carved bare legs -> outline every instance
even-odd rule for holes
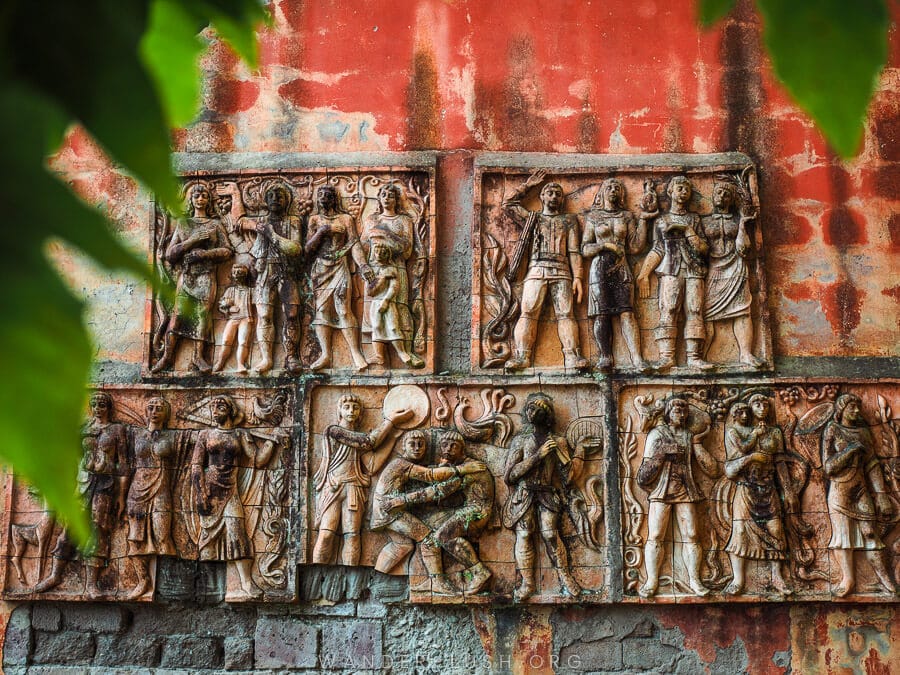
[[[729,553],[733,576],[732,580],[724,590],[723,592],[728,595],[738,595],[742,593],[745,585],[745,558]],[[770,561],[770,576],[772,585],[778,593],[785,595],[789,595],[793,592],[786,583],[782,571],[783,561],[779,560]]]
[[[274,343],[275,331],[273,320],[273,305],[270,303],[256,303],[257,319],[257,324],[256,331],[257,343],[260,353],[259,360],[253,369],[260,373],[266,372],[272,368],[272,359]]]
[[[852,593],[856,584],[854,562],[854,549],[832,549],[841,571],[841,577],[838,587],[832,592],[836,597],[844,597]],[[897,589],[891,573],[887,566],[883,549],[866,550],[867,559],[883,588],[890,593],[896,593]]]
[[[561,584],[567,594],[578,597],[582,589],[570,572],[568,553],[559,535],[559,514],[536,504],[515,525],[516,534],[515,553],[516,567],[520,580],[515,592],[515,599],[522,601],[534,593],[535,551],[533,537],[536,515],[540,525],[540,533],[549,557],[557,572]]]
[[[672,508],[676,513],[676,522],[683,541],[682,548],[685,564],[688,572],[690,589],[697,595],[704,596],[711,592],[703,584],[700,577],[701,547],[697,542],[696,519],[695,509],[693,503],[683,503],[669,504],[658,501],[651,501],[648,516],[648,539],[644,549],[647,580],[639,590],[641,597],[652,597],[658,589],[661,556],[664,546],[664,538],[668,527]]]
[[[594,332],[600,354],[597,363],[597,370],[601,372],[608,372],[613,366],[613,342],[612,338],[613,328],[612,315],[602,314],[596,317],[594,324]],[[620,314],[621,331],[633,365],[642,372],[646,370],[648,365],[642,356],[640,334],[638,325],[633,312],[628,311]]]
[[[567,369],[585,369],[588,365],[587,361],[580,355],[577,325],[574,319],[572,282],[568,279],[528,279],[524,282],[521,304],[521,313],[514,330],[515,355],[507,362],[506,367],[511,370],[520,370],[531,366],[538,319],[549,287],[550,294],[556,317],[558,334],[564,356],[564,364]]]
[[[364,505],[352,510],[346,502],[346,494],[332,502],[323,514],[319,526],[319,532],[313,552],[313,562],[317,564],[330,564],[339,528],[343,535],[343,543],[341,553],[341,564],[349,566],[357,566],[360,558],[360,534],[364,512]],[[355,489],[355,486],[344,485],[344,490]]]
[[[314,329],[321,351],[320,356],[310,366],[310,370],[321,370],[331,366],[332,360],[332,339],[333,327],[321,324],[315,324]],[[340,329],[349,350],[356,370],[361,371],[367,368],[368,364],[362,353],[358,339],[357,330],[354,326]]]
[[[238,321],[228,321],[225,326],[222,337],[222,343],[213,368],[213,372],[218,372],[224,369],[224,365],[232,352],[236,337],[237,341],[237,352],[236,357],[237,365],[236,372],[243,373],[248,370],[249,343],[250,323],[247,319]]]
[[[420,357],[409,350],[410,341],[404,340],[394,340],[389,342],[375,341],[373,339],[372,346],[374,355],[370,362],[373,365],[383,365],[387,363],[387,345],[391,343],[402,363],[407,367],[414,369],[424,367],[424,362]]]
[[[739,362],[754,368],[760,368],[765,363],[753,354],[754,332],[752,318],[747,315],[737,317],[732,320],[732,329],[739,351]],[[711,321],[706,324],[707,339],[706,344],[706,352],[716,336],[718,325],[723,322]]]

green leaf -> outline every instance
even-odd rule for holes
[[[254,71],[258,65],[258,43],[256,39],[256,30],[263,24],[269,25],[271,17],[265,10],[264,5],[256,0],[206,0],[205,2],[191,3],[187,0],[182,0],[196,7],[197,14],[208,17],[219,36],[228,42]]]
[[[699,0],[698,11],[700,23],[703,27],[707,28],[723,18],[733,9],[736,0]]]
[[[756,0],[764,21],[764,39],[772,60],[775,73],[799,105],[811,115],[826,138],[841,157],[849,159],[858,151],[863,131],[867,108],[887,57],[887,37],[889,18],[884,0],[862,0],[852,3],[841,0]]]
[[[82,0],[78,2],[51,2],[41,8],[40,20],[35,20],[35,5],[19,1],[12,5],[7,40],[11,70],[15,77],[50,95],[67,114],[82,123],[115,160],[123,164],[164,202],[173,207],[180,203],[179,187],[171,172],[169,152],[170,139],[169,128],[154,86],[139,56],[139,45],[147,26],[148,0]]]
[[[155,82],[157,91],[165,108],[169,124],[174,127],[187,125],[197,113],[201,83],[198,64],[199,56],[206,47],[197,34],[205,27],[182,3],[175,0],[155,0],[151,7],[149,24],[140,44],[140,52],[143,63]]]

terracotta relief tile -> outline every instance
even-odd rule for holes
[[[228,577],[226,601],[292,600],[295,595],[293,541],[302,540],[290,525],[292,497],[296,490],[294,397],[292,389],[193,389],[136,386],[107,388],[93,391],[82,434],[84,454],[79,475],[79,490],[94,526],[97,543],[91,555],[79,554],[69,537],[31,490],[11,479],[7,484],[4,550],[4,598],[152,601],[158,556],[226,562]]]
[[[383,573],[409,575],[412,602],[440,603],[527,602],[596,602],[608,599],[608,563],[605,516],[608,510],[604,467],[606,406],[596,385],[588,383],[561,385],[533,381],[499,384],[486,380],[462,380],[457,383],[406,383],[360,386],[316,386],[310,392],[306,416],[310,421],[307,450],[309,458],[310,549],[307,560],[313,563],[373,566]]]
[[[686,385],[667,383],[628,384],[619,389],[619,454],[623,521],[625,598],[649,602],[747,600],[895,600],[900,513],[898,424],[892,411],[900,402],[898,383],[819,383],[772,380],[755,383],[712,382]]]
[[[579,156],[570,161],[552,155],[510,154],[480,156],[476,163],[473,295],[473,367],[478,371],[505,370],[516,372],[670,372],[677,375],[707,372],[751,372],[772,367],[772,355],[763,261],[765,250],[763,234],[756,222],[760,206],[754,167],[748,157],[735,153],[713,155]]]
[[[148,298],[144,373],[163,377],[201,373],[245,378],[268,374],[355,372],[374,374],[403,371],[426,373],[433,371],[435,251],[433,166],[328,169],[308,168],[272,171],[198,172],[183,176],[186,217],[155,210],[150,233],[150,260],[160,277],[175,289],[174,305],[155,297]]]

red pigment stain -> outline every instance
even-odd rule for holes
[[[230,115],[249,110],[257,100],[260,90],[259,85],[251,81],[216,78],[211,85],[211,98],[209,108],[215,111]]]
[[[889,219],[887,225],[890,242],[890,247],[892,251],[896,251],[900,250],[900,214],[894,213]]]
[[[790,619],[788,607],[749,608],[740,612],[727,611],[717,607],[706,607],[703,613],[698,613],[696,607],[664,607],[657,615],[658,621],[667,628],[677,627],[684,635],[685,647],[694,650],[708,664],[714,663],[717,656],[716,646],[721,649],[731,645],[740,636],[748,655],[748,671],[754,673],[783,672],[772,663],[773,652],[790,650],[790,638],[789,633]]]
[[[839,205],[829,212],[825,219],[824,240],[826,244],[841,247],[864,244],[867,242],[864,219],[860,214],[853,211],[845,205]]]
[[[824,285],[822,299],[822,305],[826,318],[838,334],[844,339],[848,338],[854,329],[858,327],[861,319],[861,306],[862,300],[865,296],[865,292],[858,290],[849,280],[841,280],[832,284]]]
[[[865,671],[867,675],[890,675],[890,669],[889,665],[883,662],[879,654],[874,648],[870,648],[869,655],[865,658],[864,663]]]
[[[795,214],[786,209],[774,208],[763,216],[763,226],[767,244],[774,245],[800,245],[808,243],[813,235],[813,228],[807,218]]]
[[[900,286],[895,286],[890,288],[884,289],[881,291],[884,296],[890,297],[900,302]]]

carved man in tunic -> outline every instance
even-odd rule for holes
[[[881,537],[881,524],[892,522],[896,516],[896,506],[888,491],[881,463],[875,452],[875,441],[862,413],[862,399],[852,394],[843,394],[836,401],[834,419],[824,428],[821,445],[824,473],[829,478],[827,504],[832,530],[829,546],[837,560],[841,574],[841,580],[833,593],[840,598],[850,594],[855,586],[854,552],[863,550],[879,582],[888,593],[896,593],[896,586],[885,560],[885,545]]]
[[[562,186],[556,182],[546,183],[540,191],[541,211],[531,212],[522,206],[521,201],[527,192],[542,182],[546,172],[538,171],[528,178],[503,204],[504,211],[523,231],[519,246],[509,272],[514,277],[518,272],[518,264],[524,254],[528,255],[527,270],[521,296],[521,313],[514,329],[514,356],[505,364],[509,370],[519,370],[531,367],[539,317],[548,293],[555,312],[558,333],[564,357],[564,367],[568,369],[585,369],[589,363],[579,354],[579,336],[572,306],[582,299],[582,260],[580,248],[578,215],[562,213],[565,198]]]
[[[637,475],[637,484],[649,493],[648,536],[644,551],[647,579],[638,592],[643,597],[651,597],[657,592],[664,539],[674,509],[678,527],[682,538],[685,563],[689,577],[689,586],[696,595],[705,596],[710,592],[700,578],[701,548],[699,541],[697,504],[704,499],[693,475],[693,459],[697,460],[702,470],[709,475],[714,475],[717,469],[713,458],[705,449],[700,441],[703,432],[696,433],[689,428],[689,407],[685,399],[673,398],[666,403],[662,422],[647,434],[643,459]]]
[[[641,297],[650,297],[650,274],[655,272],[659,281],[658,293],[659,315],[656,337],[659,354],[658,370],[666,371],[675,365],[675,351],[680,315],[684,314],[684,334],[688,367],[708,370],[712,365],[703,360],[705,337],[703,310],[705,296],[706,258],[708,246],[699,215],[688,210],[694,189],[686,176],[676,176],[670,181],[667,191],[671,198],[670,210],[655,220],[653,247],[643,263],[637,282]]]
[[[317,497],[315,523],[319,530],[313,552],[313,563],[330,565],[337,536],[343,534],[341,553],[342,565],[358,566],[361,550],[360,535],[366,506],[367,492],[373,475],[381,469],[391,450],[391,444],[385,442],[397,424],[412,416],[413,410],[401,410],[390,419],[386,419],[374,430],[368,433],[356,430],[362,410],[361,400],[356,395],[348,394],[341,397],[338,404],[340,423],[328,427],[324,433],[323,456],[314,477],[314,481]]]
[[[332,333],[334,329],[340,330],[349,349],[356,370],[364,370],[368,365],[359,346],[359,324],[352,310],[353,286],[349,262],[351,258],[364,277],[371,278],[371,270],[366,263],[365,254],[360,244],[353,215],[339,211],[337,190],[332,186],[327,185],[317,188],[316,198],[318,211],[308,218],[308,237],[305,249],[306,254],[314,257],[311,275],[312,288],[315,300],[315,316],[312,323],[321,351],[319,358],[309,367],[314,371],[329,367],[332,361]]]

